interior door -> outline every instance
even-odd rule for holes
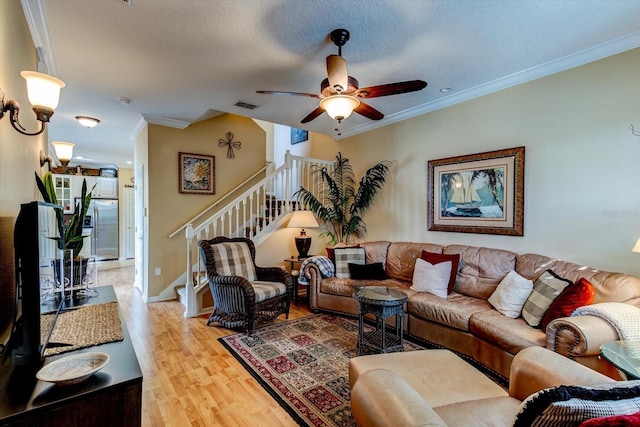
[[[135,257],[135,205],[136,207],[135,198],[135,189],[130,187],[125,187],[123,200],[124,204],[124,228],[125,226],[124,235],[124,255],[126,259],[131,259]]]
[[[145,216],[144,193],[144,165],[140,164],[135,168],[135,204],[137,208],[135,215],[135,279],[134,284],[141,292],[144,298],[146,296],[146,279],[145,275],[146,263],[144,262],[145,254],[144,250],[145,228]]]

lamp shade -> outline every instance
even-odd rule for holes
[[[632,252],[640,253],[640,239],[638,239],[638,240],[634,246],[632,250]]]
[[[315,228],[320,227],[314,215],[311,211],[304,210],[302,211],[295,211],[292,215],[287,226],[289,228]]]
[[[65,83],[58,79],[49,75],[37,72],[29,71],[22,71],[20,74],[26,81],[29,102],[35,107],[42,107],[54,110],[58,106],[59,100],[60,89],[65,87]]]
[[[64,164],[62,165],[67,165],[72,158],[74,144],[69,142],[54,141],[52,144],[54,147],[56,154],[57,158]]]
[[[350,116],[354,109],[360,105],[360,101],[356,97],[345,95],[334,95],[322,99],[319,104],[327,113],[332,118],[339,121],[343,120]]]

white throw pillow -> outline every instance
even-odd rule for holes
[[[420,292],[427,292],[442,298],[447,298],[448,285],[451,273],[452,265],[451,261],[442,262],[434,265],[422,259],[418,258],[415,263],[411,289]]]
[[[508,317],[515,318],[520,316],[524,305],[533,289],[533,282],[521,276],[516,271],[511,271],[504,277],[488,300],[493,307],[502,314]]]

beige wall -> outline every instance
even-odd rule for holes
[[[225,114],[190,126],[183,130],[154,125],[148,125],[148,228],[148,295],[152,297],[157,295],[179,277],[185,270],[185,251],[186,243],[183,232],[169,240],[168,235],[180,227],[208,206],[249,177],[265,165],[266,146],[264,130],[250,119],[229,114]],[[185,152],[211,155],[215,155],[215,166],[216,194],[212,196],[204,195],[182,194],[178,193],[178,152]],[[226,159],[227,147],[218,147],[218,139],[224,139],[227,131],[234,133],[234,141],[241,141],[241,149],[235,149],[235,159]],[[161,276],[154,276],[155,267],[161,267]]]
[[[0,342],[11,311],[5,305],[13,302],[8,293],[13,293],[14,283],[13,227],[21,204],[38,198],[34,176],[34,172],[40,173],[39,156],[40,149],[46,149],[46,132],[36,137],[21,135],[12,128],[7,115],[0,121],[0,237],[0,303]],[[37,58],[34,46],[19,1],[0,1],[0,86],[7,98],[17,100],[22,106],[20,122],[31,132],[39,128],[27,97],[25,81],[19,74],[21,70],[36,70]]]
[[[330,159],[339,151],[350,159],[359,178],[363,170],[384,159],[397,161],[397,167],[374,206],[365,216],[368,232],[365,240],[378,240],[454,243],[502,248],[520,252],[533,252],[577,262],[601,269],[626,272],[640,276],[640,254],[632,253],[631,248],[640,236],[640,138],[631,134],[630,123],[640,127],[640,81],[638,72],[640,48],[631,51],[363,134],[335,142],[325,136],[319,144],[315,134],[309,156]],[[427,180],[426,167],[429,160],[506,148],[526,146],[524,237],[515,237],[427,231]],[[262,264],[278,261],[296,249],[282,250],[277,238],[260,248]],[[265,255],[274,252],[269,245],[283,251],[280,255]]]

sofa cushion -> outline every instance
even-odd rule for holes
[[[410,314],[417,317],[435,322],[467,332],[469,331],[469,322],[471,318],[475,313],[487,311],[494,311],[486,300],[466,296],[453,292],[444,299],[428,293],[417,293],[409,298],[407,305],[407,309]]]
[[[374,241],[372,242],[366,242],[360,243],[360,247],[364,247],[366,254],[366,264],[381,262],[386,268],[386,261],[388,248],[391,242],[387,241]]]
[[[350,273],[350,278],[357,280],[365,279],[363,280],[382,280],[386,279],[386,275],[384,271],[383,264],[378,262],[379,263],[365,264],[361,264],[349,263],[348,265]]]
[[[489,310],[475,313],[470,317],[469,328],[470,332],[476,337],[493,344],[499,348],[513,355],[525,348],[535,346],[539,346],[544,347],[546,342],[546,336],[544,332],[539,329],[528,326],[523,318],[510,318],[505,316],[494,310]]]
[[[421,258],[426,261],[432,264],[436,264],[448,261],[452,263],[451,271],[447,288],[447,293],[451,293],[455,284],[457,276],[459,266],[460,254],[444,254],[434,253],[423,250],[422,253]]]
[[[445,247],[443,253],[448,254],[460,254],[460,265],[454,289],[457,293],[473,297],[481,298],[486,300],[494,291],[502,279],[511,271],[515,269],[515,263],[517,254],[513,252],[497,249],[459,245],[450,245]]]
[[[349,263],[358,264],[365,264],[365,249],[360,247],[334,247],[334,253],[336,270],[335,275],[339,278],[350,278]]]
[[[420,258],[423,250],[436,253],[442,253],[442,246],[428,243],[417,243],[395,242],[390,244],[387,252],[386,269],[387,277],[409,283],[412,281],[415,263],[416,259]]]
[[[560,276],[574,282],[581,278],[585,278],[593,285],[595,290],[594,303],[607,302],[625,302],[633,305],[640,306],[640,280],[632,275],[603,271],[569,262],[535,254],[524,254],[517,257],[517,271],[523,276],[534,280],[547,269],[551,269]]]
[[[390,279],[382,280],[357,280],[349,278],[342,278],[330,277],[322,280],[320,284],[320,293],[349,297],[353,297],[353,294],[358,287],[365,286],[385,286],[390,288],[399,289],[406,293],[409,296],[417,293],[409,288],[410,284]]]
[[[510,271],[503,279],[488,300],[494,308],[507,317],[516,318],[520,316],[523,307],[533,288],[533,284],[531,280],[524,278],[514,271]]]
[[[576,283],[565,288],[562,292],[553,302],[545,314],[541,322],[540,326],[542,330],[546,330],[547,325],[553,320],[562,317],[568,317],[578,308],[582,306],[588,305],[593,303],[595,292],[593,285],[584,278],[580,278]]]
[[[522,316],[529,325],[533,327],[539,327],[544,315],[554,301],[566,287],[572,284],[572,282],[557,275],[551,270],[546,270],[536,279],[532,292],[525,303],[522,312]]]
[[[576,426],[585,421],[593,418],[618,415],[629,415],[640,411],[640,381],[623,381],[593,387],[561,386],[542,390],[530,396],[522,402],[520,411],[517,415],[513,427],[528,426],[542,426],[551,425]]]
[[[514,398],[506,396],[471,400],[432,408],[445,422],[447,426],[510,426],[519,409],[521,402]]]
[[[416,259],[411,289],[420,292],[427,292],[445,299],[448,293],[448,285],[451,274],[452,265],[451,261],[442,262],[434,265],[423,259]]]

